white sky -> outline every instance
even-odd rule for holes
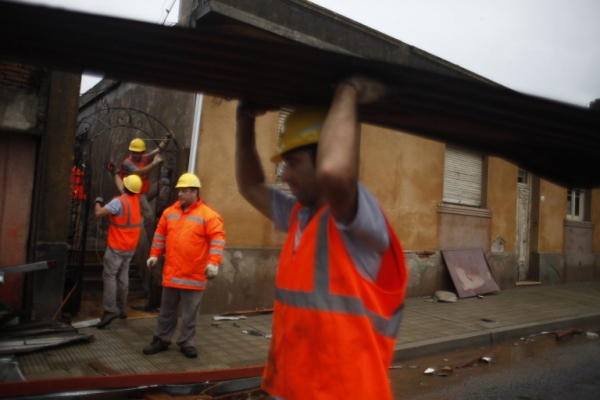
[[[600,97],[600,0],[312,0],[317,4],[411,45],[415,46],[510,88],[526,93],[587,107],[589,102]],[[23,2],[43,4],[158,23],[173,24],[177,19],[179,0],[16,0]],[[89,89],[99,80],[84,76],[81,91]],[[166,9],[172,10],[167,17]]]

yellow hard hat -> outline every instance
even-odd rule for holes
[[[272,162],[277,163],[282,161],[282,154],[294,149],[319,142],[321,131],[327,112],[324,108],[310,107],[302,107],[291,112],[287,117],[284,123],[283,133],[279,139],[278,149],[276,154],[271,159]]]
[[[201,184],[199,179],[195,174],[189,173],[186,173],[182,174],[177,183],[175,187],[176,188],[189,188],[187,187],[201,188]]]
[[[123,181],[124,186],[130,191],[134,193],[139,193],[142,187],[142,181],[140,177],[137,175],[133,174],[124,178]]]
[[[133,139],[130,143],[129,150],[135,152],[142,152],[146,150],[146,146],[145,142],[141,139],[139,138],[135,138],[137,139]]]

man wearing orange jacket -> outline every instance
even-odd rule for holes
[[[97,329],[102,329],[109,325],[115,318],[127,318],[126,307],[128,292],[129,265],[138,243],[142,226],[139,195],[142,185],[141,179],[136,175],[131,175],[123,179],[125,193],[103,206],[103,199],[99,196],[94,202],[94,210],[96,218],[109,217],[109,225],[106,249],[103,260],[103,300],[104,314],[101,322],[96,325]]]
[[[377,201],[358,181],[359,139],[358,104],[375,100],[385,91],[382,84],[363,77],[354,77],[337,85],[329,109],[299,108],[290,113],[285,122],[277,153],[271,161],[284,163],[282,179],[289,187],[291,195],[267,184],[255,145],[255,118],[266,110],[241,102],[237,110],[236,177],[240,194],[259,211],[273,221],[276,229],[289,233],[282,249],[277,270],[272,339],[262,382],[262,388],[277,399],[335,399],[360,398],[392,400],[388,371],[401,318],[407,278],[403,253],[399,242]]]
[[[218,273],[218,267],[222,260],[225,243],[225,234],[221,217],[216,211],[204,203],[199,192],[201,185],[198,176],[186,172],[179,179],[176,185],[179,200],[163,212],[154,235],[150,255],[147,264],[149,268],[154,268],[160,255],[165,254],[165,261],[163,269],[162,296],[159,315],[153,341],[143,349],[143,354],[150,355],[166,350],[169,346],[177,325],[179,302],[182,306],[182,317],[180,333],[177,343],[181,352],[188,358],[196,358],[195,333],[202,295],[207,286],[207,280],[215,278]]]

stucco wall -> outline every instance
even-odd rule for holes
[[[443,187],[444,143],[424,139],[417,136],[363,124],[362,129],[360,153],[360,179],[379,201],[399,238],[405,251],[410,250],[426,251],[438,249],[438,222],[437,205],[441,201]]]
[[[196,171],[203,183],[202,197],[220,213],[224,220],[227,238],[227,247],[280,247],[283,243],[285,235],[275,230],[272,223],[242,198],[237,189],[234,166],[235,148],[235,112],[238,101],[229,101],[219,98],[205,96],[203,104],[203,113],[197,166]],[[279,112],[272,112],[258,118],[256,124],[257,147],[268,183],[275,183],[275,165],[268,160],[276,150]]]
[[[564,249],[564,221],[566,214],[566,206],[567,194],[565,188],[541,179],[540,184],[539,213],[539,236],[538,251],[541,253],[563,253]]]
[[[517,197],[517,183],[518,167],[504,160],[494,157],[488,157],[487,207],[492,211],[492,217],[490,223],[490,242],[487,246],[491,247],[492,243],[499,238],[504,239],[504,252],[514,252],[516,243]]]
[[[276,269],[279,256],[279,248],[228,247],[224,255],[218,279],[210,281],[203,297],[201,308],[201,314],[211,314],[231,311],[273,307],[275,290],[274,291]]]
[[[44,126],[48,102],[48,87],[47,83],[48,71],[43,68],[9,61],[0,61],[0,129],[29,133],[41,134]]]
[[[594,273],[594,255],[592,252],[592,240],[594,228],[593,224],[589,222],[571,221],[565,221],[564,227],[565,247],[565,260],[566,264],[565,279],[566,282],[576,282],[589,280],[593,279]]]

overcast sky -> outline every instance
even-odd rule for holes
[[[600,97],[600,0],[314,0],[315,3],[411,45],[426,51],[510,88],[526,93],[587,107],[589,102]],[[158,23],[173,24],[177,19],[179,0],[17,0],[25,2],[43,4]],[[98,80],[84,77],[81,90],[88,90]]]

